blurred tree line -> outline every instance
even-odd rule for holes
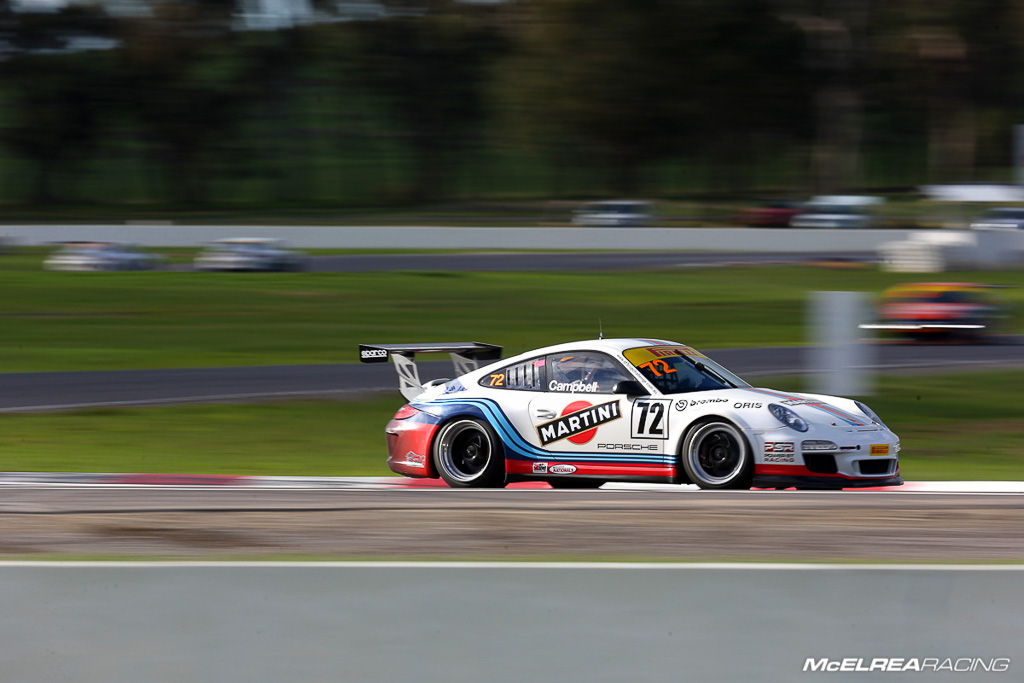
[[[234,0],[153,2],[148,15],[109,17],[99,6],[71,5],[57,12],[19,13],[0,0],[0,198],[9,204],[93,203],[162,206],[398,205],[457,198],[565,197],[600,194],[677,196],[698,193],[807,192],[1009,177],[1012,126],[1022,120],[1024,5],[1008,0],[651,0],[529,0],[480,5],[438,0],[422,15],[401,14],[376,20],[323,22],[274,31],[239,31]]]

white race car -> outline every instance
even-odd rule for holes
[[[93,272],[98,271],[126,271],[149,270],[156,268],[162,261],[161,257],[140,251],[135,245],[115,242],[85,242],[65,242],[61,248],[44,261],[44,268],[48,270]]]
[[[546,347],[498,361],[502,347],[474,342],[427,344],[361,344],[360,359],[364,362],[395,362],[403,395],[408,401],[387,425],[388,465],[394,472],[413,477],[440,477],[453,487],[501,487],[512,481],[543,480],[558,488],[595,488],[608,481],[692,483],[704,489],[877,487],[903,484],[898,467],[899,440],[866,405],[853,400],[756,388],[695,349],[672,341],[632,338],[582,341]],[[458,377],[421,383],[413,356],[418,353],[451,353]],[[480,361],[497,361],[478,368]]]

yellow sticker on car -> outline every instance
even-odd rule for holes
[[[890,446],[887,444],[872,444],[870,447],[870,455],[875,456],[886,456],[890,454]]]

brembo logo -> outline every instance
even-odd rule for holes
[[[596,427],[621,417],[618,400],[597,405],[593,405],[585,401],[575,401],[564,408],[561,417],[538,426],[537,431],[543,446],[565,438],[578,445],[586,443],[593,439],[596,434]]]

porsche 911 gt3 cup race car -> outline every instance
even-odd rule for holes
[[[865,404],[849,399],[756,388],[694,348],[671,341],[631,338],[582,341],[547,347],[499,360],[501,346],[471,342],[427,344],[361,344],[360,359],[369,363],[394,361],[406,403],[386,426],[389,468],[409,477],[440,477],[452,487],[500,487],[512,481],[543,480],[558,488],[595,488],[608,481],[692,483],[704,489],[877,487],[903,484],[898,467],[899,440]],[[421,383],[415,361],[417,353],[450,353],[458,376]]]

